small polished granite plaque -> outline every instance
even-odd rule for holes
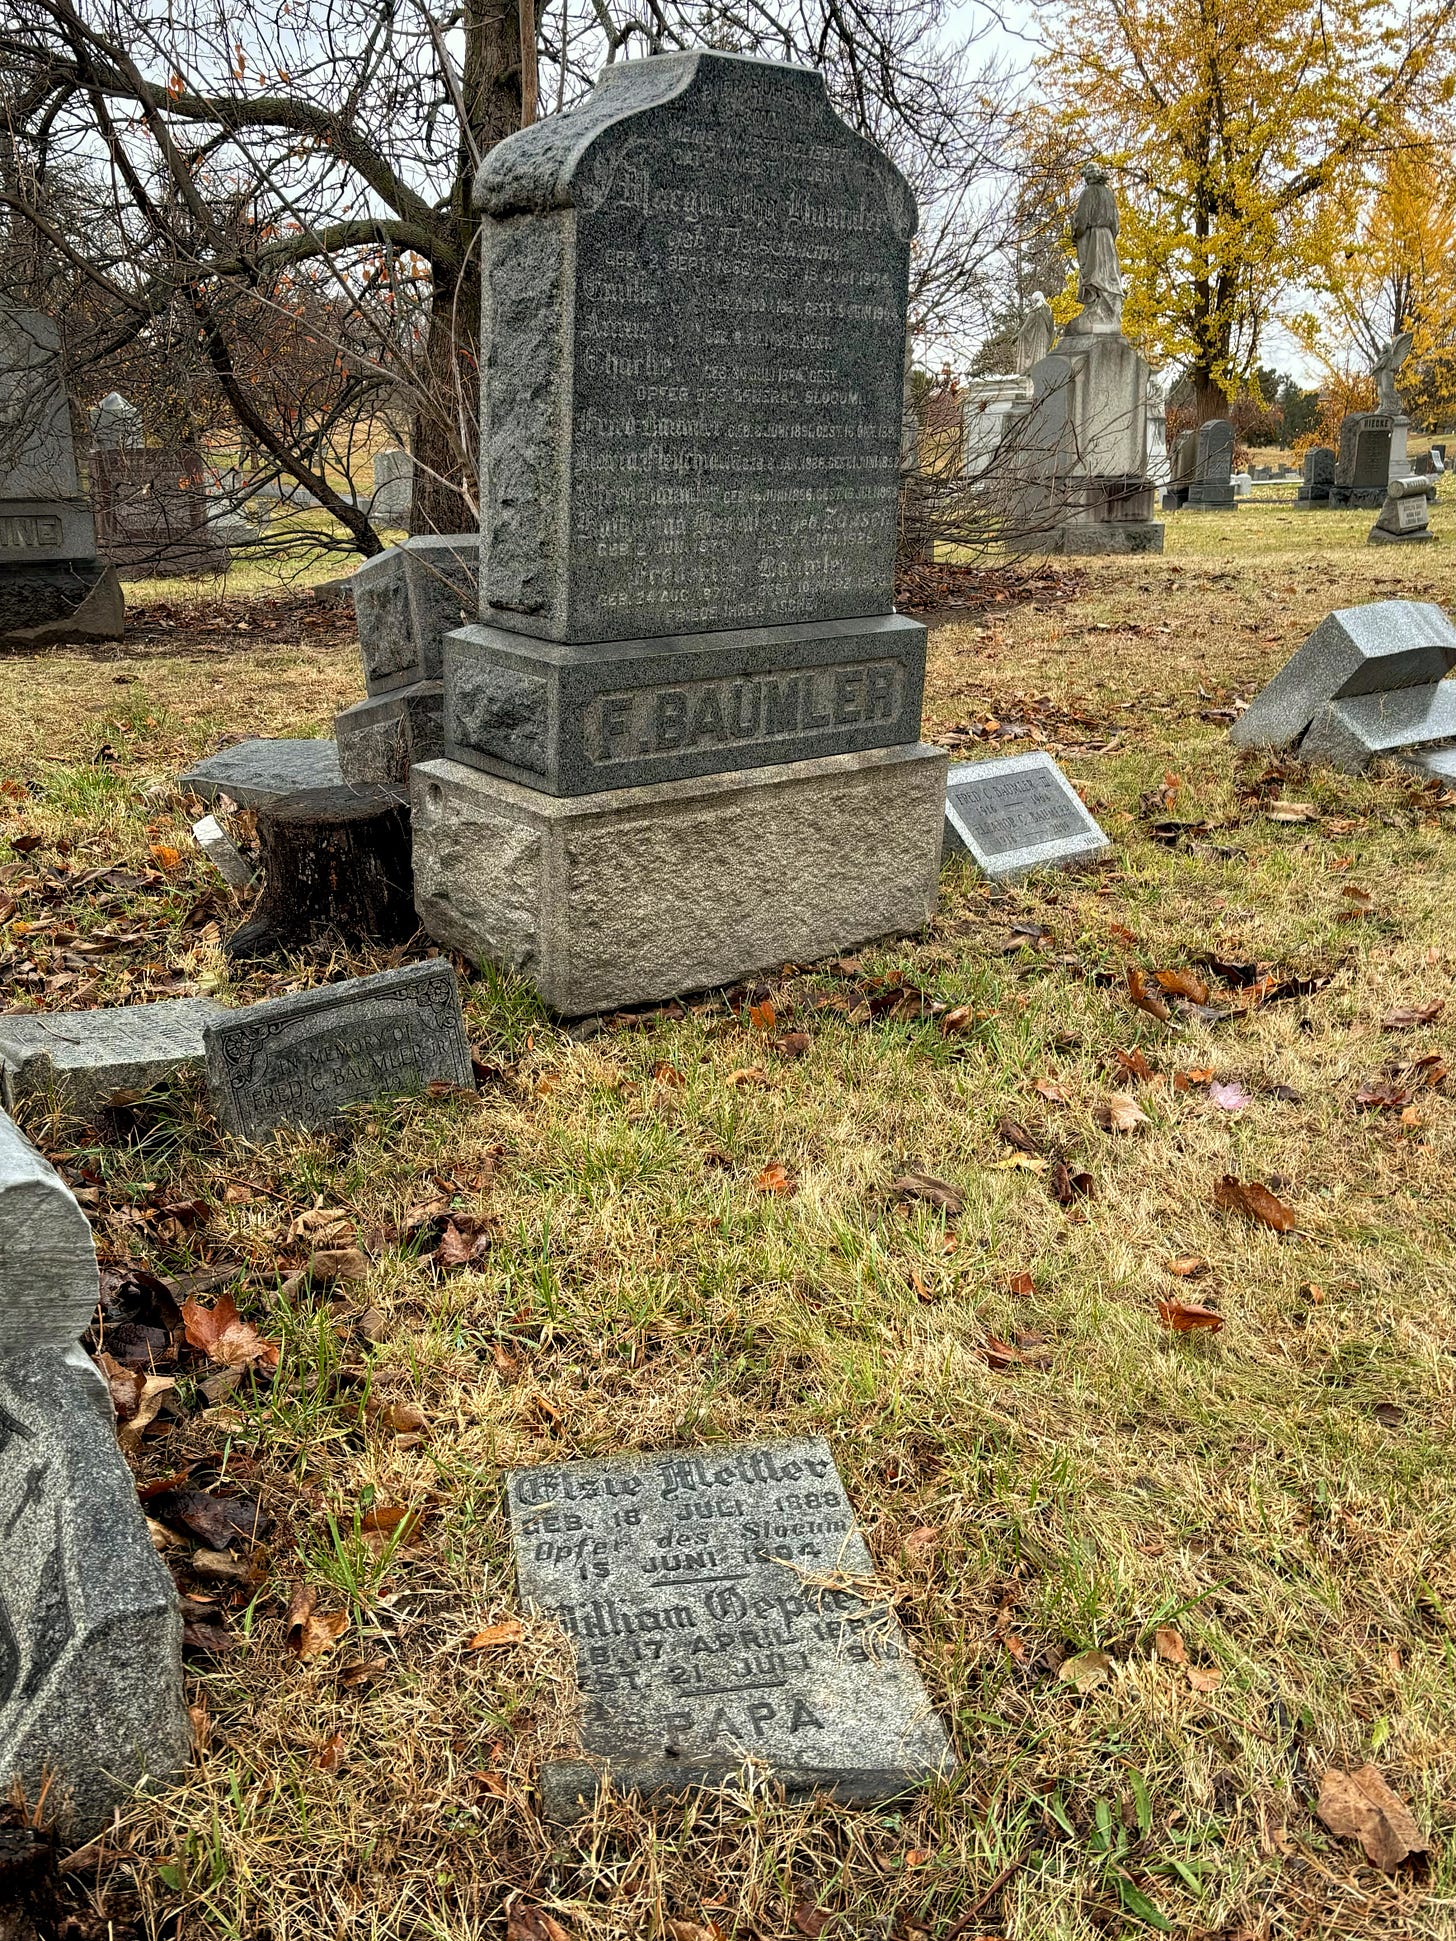
[[[891,1605],[874,1581],[872,1562],[824,1438],[617,1457],[514,1471],[506,1479],[522,1604],[558,1621],[573,1644],[583,1708],[579,1755],[548,1759],[541,1777],[546,1817],[569,1821],[586,1813],[604,1779],[649,1793],[721,1784],[752,1763],[797,1797],[821,1791],[845,1801],[878,1801],[952,1768],[952,1755]]]
[[[947,776],[946,849],[967,854],[986,875],[999,880],[1018,878],[1039,867],[1069,865],[1094,859],[1110,851],[1111,843],[1060,770],[1046,753],[1037,752],[953,766]]]

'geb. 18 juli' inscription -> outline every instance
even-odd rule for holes
[[[796,1774],[917,1768],[938,1759],[945,1746],[888,1604],[874,1594],[871,1563],[826,1442],[814,1440],[516,1471],[507,1482],[523,1601],[556,1620],[573,1644],[583,1702],[583,1745],[644,1783],[669,1783],[679,1762],[684,1776],[731,1769],[749,1756]]]

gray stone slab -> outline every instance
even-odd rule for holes
[[[1298,740],[1326,702],[1439,682],[1456,664],[1456,629],[1441,608],[1432,603],[1396,600],[1337,610],[1328,615],[1230,728],[1230,739],[1240,747],[1288,747]]]
[[[74,441],[74,431],[62,373],[59,330],[54,322],[40,312],[7,302],[0,303],[0,501],[84,503]],[[89,556],[95,557],[94,539]]]
[[[228,746],[197,764],[179,778],[179,784],[211,804],[224,794],[243,808],[270,809],[282,798],[336,789],[343,783],[336,744],[330,739],[255,738]]]
[[[912,192],[891,161],[836,117],[818,72],[702,50],[610,64],[585,102],[499,142],[482,163],[475,199],[483,215],[487,362],[482,373],[482,523],[487,533],[483,619],[547,639],[602,641],[889,613],[892,603],[909,246],[917,224]]]
[[[439,681],[421,682],[367,698],[335,716],[334,735],[340,766],[347,783],[387,785],[406,794],[410,767],[415,763],[437,758],[444,752],[443,684]]]
[[[555,794],[575,795],[916,742],[920,733],[926,630],[915,620],[889,615],[862,620],[722,632],[583,647],[476,625],[451,636],[446,653],[446,756]]]
[[[1375,757],[1456,738],[1456,681],[1447,680],[1425,687],[1403,689],[1330,703],[1320,710],[1299,744],[1299,753],[1305,760],[1325,762],[1348,773],[1358,773]]]
[[[35,564],[73,560],[94,562],[98,556],[94,514],[86,500],[62,501],[11,499],[0,499],[0,565]]]
[[[1039,867],[1068,866],[1087,862],[1111,852],[1112,844],[1053,760],[1043,750],[953,766],[948,773],[945,811],[947,847],[969,855],[983,873],[996,880],[1014,880]]]
[[[416,908],[428,933],[471,958],[519,971],[533,981],[546,1003],[562,1015],[581,1015],[720,985],[782,961],[810,962],[878,936],[918,931],[931,918],[937,898],[944,806],[945,754],[932,746],[917,745],[577,797],[556,797],[448,760],[419,765],[411,774]]]
[[[446,961],[428,960],[389,971],[275,999],[228,1014],[210,1025],[204,1035],[208,1077],[219,1118],[236,1135],[257,1141],[283,1125],[323,1126],[348,1105],[391,1095],[421,1092],[433,1081],[469,1086],[473,1072],[454,971]]]
[[[350,580],[368,694],[374,695],[442,678],[443,637],[476,614],[479,599],[480,541],[478,533],[414,537],[389,548],[358,568]]]
[[[207,1023],[226,1014],[223,1006],[206,998],[183,998],[142,1005],[69,1012],[0,1014],[0,1078],[7,1107],[30,1095],[54,1093],[71,1111],[89,1113],[117,1096],[134,1096],[200,1066],[203,1054],[202,1034]]]
[[[181,1675],[181,1624],[172,1580],[151,1543],[130,1473],[117,1447],[110,1405],[95,1370],[74,1345],[67,1356],[46,1347],[0,1358],[0,1792],[19,1788],[32,1807],[44,1797],[44,1812],[73,1840],[98,1834],[144,1779],[166,1780],[185,1769],[192,1745]]]
[[[618,1787],[651,1792],[720,1785],[750,1762],[795,1796],[824,1793],[846,1802],[882,1800],[953,1769],[953,1756],[889,1601],[873,1592],[873,1565],[826,1441],[816,1437],[515,1470],[506,1480],[522,1604],[557,1621],[572,1642],[582,1703],[581,1756],[548,1759],[540,1776],[546,1817],[569,1821],[588,1811],[606,1773]]]
[[[1402,752],[1396,758],[1404,766],[1456,787],[1456,747],[1446,747],[1412,752]]]
[[[0,1114],[0,1360],[21,1350],[47,1346],[62,1353],[75,1345],[92,1320],[99,1290],[95,1250],[89,1224],[67,1185],[5,1114]]]
[[[1228,420],[1210,420],[1197,427],[1193,478],[1189,486],[1186,503],[1192,510],[1226,510],[1234,507],[1236,500],[1232,479],[1232,464],[1235,440],[1234,428]]]
[[[206,815],[192,826],[193,838],[230,887],[245,889],[255,881],[253,868],[214,815]]]
[[[1348,414],[1342,422],[1331,501],[1332,506],[1379,506],[1383,504],[1391,475],[1392,446],[1398,421],[1392,415],[1378,412]]]

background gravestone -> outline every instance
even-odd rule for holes
[[[81,486],[70,407],[62,379],[59,334],[54,324],[38,312],[0,302],[0,641],[32,646],[72,640],[121,638],[124,628],[124,604],[114,571],[97,556],[95,519]]]
[[[167,574],[195,575],[225,571],[229,556],[211,519],[202,453],[190,445],[169,445],[143,448],[121,447],[93,450],[91,464],[101,545],[128,579]]]
[[[1379,507],[1384,504],[1391,477],[1392,450],[1396,421],[1394,415],[1378,412],[1348,414],[1342,421],[1331,504],[1337,507]]]
[[[75,1343],[95,1310],[99,1280],[88,1227],[68,1188],[0,1114],[0,1790],[15,1789],[72,1840],[87,1840],[101,1830],[144,1778],[165,1779],[185,1767],[192,1742],[181,1677],[181,1625],[173,1582],[151,1543],[130,1473],[119,1451],[106,1383]]]
[[[586,102],[501,142],[481,167],[476,198],[485,218],[481,620],[446,641],[444,727],[451,758],[414,767],[416,905],[430,934],[470,955],[524,971],[559,1011],[642,1001],[925,922],[937,891],[942,756],[918,742],[925,630],[892,614],[903,401],[904,324],[914,198],[889,160],[838,120],[816,72],[695,51],[610,66]],[[775,856],[824,842],[828,881],[780,870]],[[886,844],[871,840],[888,813],[901,825]]]
[[[204,1032],[208,1076],[218,1114],[231,1132],[256,1141],[285,1123],[314,1128],[327,1123],[344,1106],[393,1094],[423,1092],[432,1081],[469,1088],[473,1071],[454,970],[446,961],[429,961],[268,1001],[219,1017]]]
[[[1296,496],[1296,503],[1304,506],[1329,505],[1335,480],[1336,454],[1331,447],[1317,446],[1306,452],[1303,463],[1302,482]]]
[[[559,1623],[572,1641],[584,1709],[580,1756],[548,1759],[540,1783],[547,1817],[570,1821],[588,1810],[607,1769],[618,1785],[652,1791],[722,1784],[752,1758],[791,1794],[826,1792],[843,1801],[878,1801],[952,1768],[951,1751],[889,1604],[872,1595],[873,1566],[825,1440],[815,1439],[633,1456],[513,1471],[507,1488],[521,1600]]]
[[[1234,429],[1231,421],[1215,419],[1206,422],[1197,427],[1193,478],[1188,490],[1186,504],[1190,509],[1211,510],[1228,510],[1236,505],[1236,495],[1232,479],[1232,467],[1235,439]]]

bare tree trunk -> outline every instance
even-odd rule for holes
[[[467,0],[462,119],[454,217],[463,271],[453,288],[444,288],[436,277],[426,353],[431,404],[416,417],[414,487],[410,529],[414,534],[471,530],[477,522],[460,488],[476,474],[481,296],[479,244],[475,234],[472,190],[479,161],[500,141],[535,117],[535,7],[532,0],[507,0],[493,7],[489,0]]]

